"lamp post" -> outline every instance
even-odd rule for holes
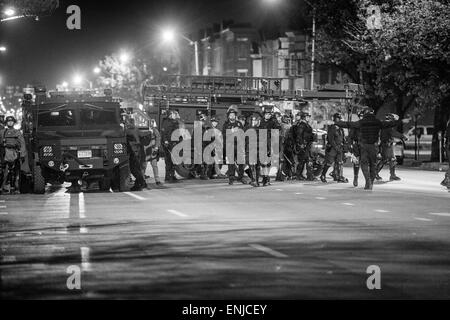
[[[199,58],[198,41],[194,41],[190,39],[182,34],[178,34],[180,37],[189,42],[189,44],[194,46],[195,64],[195,73],[197,76],[200,75],[199,68]],[[164,40],[168,42],[173,42],[175,38],[176,34],[173,30],[167,29],[169,30],[165,30],[162,34]]]

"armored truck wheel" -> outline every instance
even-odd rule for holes
[[[111,178],[105,178],[99,181],[99,187],[101,191],[109,191],[111,187],[112,183],[111,182]]]
[[[37,194],[44,194],[45,192],[45,188],[46,184],[45,179],[42,174],[42,170],[40,166],[36,165],[34,165],[33,172],[33,192]]]

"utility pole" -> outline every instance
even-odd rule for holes
[[[314,81],[315,61],[315,47],[316,27],[316,9],[313,5],[313,17],[312,36],[312,48],[311,67],[311,90],[315,89],[314,88]]]

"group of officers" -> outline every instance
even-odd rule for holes
[[[222,133],[224,150],[226,145],[226,134],[227,130],[241,129],[245,131],[249,129],[268,129],[267,148],[269,160],[272,153],[270,133],[272,129],[279,130],[279,142],[280,150],[278,163],[265,162],[258,158],[253,160],[249,156],[248,141],[244,150],[237,150],[238,145],[235,141],[235,159],[224,158],[213,165],[204,163],[196,166],[194,172],[202,179],[208,179],[214,177],[223,177],[220,168],[223,163],[229,164],[227,173],[229,184],[233,185],[236,181],[247,184],[249,179],[251,185],[255,187],[270,185],[270,170],[274,165],[277,169],[276,181],[295,179],[302,181],[312,181],[320,179],[323,183],[327,183],[327,174],[332,167],[330,175],[337,183],[349,183],[348,179],[343,174],[343,165],[349,157],[353,165],[353,186],[358,187],[359,172],[362,171],[365,179],[364,190],[372,190],[375,180],[382,180],[379,174],[384,166],[388,164],[390,173],[389,181],[397,181],[401,179],[396,175],[396,158],[394,152],[395,139],[407,140],[407,137],[400,133],[394,128],[400,124],[400,118],[394,114],[387,114],[385,120],[377,119],[373,108],[365,107],[357,114],[359,121],[344,121],[340,113],[333,114],[333,120],[327,130],[324,153],[313,147],[313,143],[317,137],[311,125],[311,115],[306,112],[298,112],[293,120],[290,116],[276,112],[273,106],[266,106],[261,114],[255,113],[248,118],[240,115],[236,105],[231,105],[226,112],[227,119],[220,129],[219,120],[213,116],[207,124],[207,114],[199,113],[197,120],[202,124],[203,132],[211,128],[219,129]],[[161,129],[162,149],[164,153],[166,168],[166,174],[165,181],[170,182],[176,182],[172,151],[176,142],[171,141],[172,132],[180,127],[181,122],[177,111],[169,111],[167,117],[163,122]],[[237,152],[245,152],[246,158],[245,164],[237,163]],[[450,188],[449,171],[442,184]],[[449,149],[450,131],[447,127],[446,149]],[[344,128],[348,128],[348,136],[345,135]]]
[[[383,179],[378,175],[385,165],[389,165],[390,175],[389,181],[401,180],[396,174],[396,158],[394,152],[394,139],[407,139],[404,135],[395,130],[400,120],[396,114],[387,114],[384,121],[377,119],[373,109],[366,107],[358,113],[359,121],[343,121],[342,115],[338,113],[334,114],[332,123],[328,126],[324,154],[312,145],[317,137],[310,123],[311,116],[306,112],[297,113],[294,119],[275,111],[273,106],[266,106],[261,114],[255,112],[248,119],[240,114],[237,105],[231,105],[226,112],[227,118],[221,129],[219,125],[219,118],[212,117],[207,124],[207,115],[199,112],[198,119],[202,126],[203,133],[210,128],[222,131],[223,146],[226,146],[226,131],[240,129],[244,131],[251,129],[257,131],[261,129],[267,129],[267,160],[249,157],[249,146],[246,140],[245,150],[238,150],[235,142],[234,159],[220,159],[216,163],[196,165],[191,175],[203,179],[228,177],[229,184],[233,185],[236,181],[247,184],[246,174],[250,180],[250,184],[255,187],[270,185],[270,171],[273,165],[277,168],[276,181],[296,179],[302,181],[313,181],[318,179],[327,184],[327,173],[332,168],[331,176],[337,183],[349,183],[348,179],[343,174],[343,165],[348,157],[353,165],[353,186],[358,187],[359,171],[363,172],[366,190],[372,190],[374,182]],[[156,121],[152,119],[148,130],[143,132],[136,127],[131,117],[125,118],[124,125],[127,136],[131,172],[134,177],[133,191],[139,191],[147,187],[146,176],[147,164],[151,164],[156,185],[161,185],[158,169],[158,161],[162,155],[165,160],[165,183],[177,182],[172,150],[178,142],[171,139],[174,131],[181,128],[183,124],[177,111],[170,110],[162,123],[161,132],[157,129]],[[23,136],[20,130],[13,128],[18,121],[12,116],[0,116],[0,193],[7,183],[14,192],[16,178],[26,163],[27,153]],[[279,130],[279,160],[276,164],[269,161],[273,152],[270,134],[272,130]],[[450,118],[447,124],[444,144],[449,157],[450,155]],[[450,167],[440,185],[450,188]],[[246,164],[237,163],[239,151],[245,153]],[[228,164],[227,176],[222,174],[221,167],[224,163]],[[345,135],[344,128],[348,128],[348,136]]]

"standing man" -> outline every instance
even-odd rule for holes
[[[171,140],[172,133],[179,128],[179,123],[177,119],[177,115],[174,111],[170,110],[168,113],[167,117],[163,123],[161,130],[161,134],[163,143],[164,156],[165,160],[165,181],[168,183],[172,183],[177,182],[175,175],[175,169],[172,158],[172,150],[176,142],[172,141]]]
[[[343,119],[340,113],[333,114],[333,124],[328,128],[326,153],[325,160],[325,164],[320,178],[323,183],[326,183],[326,174],[330,166],[334,163],[336,182],[347,183],[348,181],[343,175],[343,171],[344,149],[345,138],[343,129],[335,124]]]
[[[18,175],[20,171],[21,164],[25,163],[25,157],[27,156],[27,152],[24,138],[20,130],[15,129],[14,126],[17,121],[13,116],[7,116],[5,120],[5,127],[0,130],[0,193],[2,192],[5,175],[7,171],[7,177],[10,187],[10,193],[14,193],[16,190],[16,183]]]
[[[222,131],[223,139],[224,143],[225,155],[228,157],[227,151],[226,149],[228,137],[227,136],[227,130],[230,130],[231,133],[234,133],[238,130],[242,130],[244,129],[241,123],[237,119],[238,109],[236,105],[231,105],[227,111],[227,120],[224,124]],[[228,168],[229,185],[233,185],[236,178],[235,176],[236,170],[236,163],[238,160],[238,152],[245,152],[245,150],[238,150],[237,143],[233,141],[234,151],[234,158],[228,158]],[[238,164],[238,178],[237,180],[245,184],[245,182],[243,179],[245,164]]]
[[[450,115],[449,118],[447,122],[446,132],[444,137],[445,141],[444,144],[447,155],[447,159],[449,163],[449,166],[444,180],[441,184],[445,186],[450,190]]]
[[[144,177],[142,173],[142,166],[140,161],[142,154],[142,147],[140,138],[139,131],[136,127],[134,122],[132,118],[127,118],[125,125],[126,134],[127,140],[127,151],[129,155],[130,170],[132,174],[135,178],[135,183],[131,190],[132,191],[142,191],[142,189],[147,187]]]
[[[303,171],[306,165],[307,172],[307,176],[311,177],[311,149],[314,138],[313,130],[309,123],[310,116],[311,115],[305,112],[301,112],[300,116],[300,120],[293,128],[294,150],[296,157],[295,161],[296,167],[296,175],[298,180],[303,181],[307,179],[303,175]]]
[[[271,157],[272,153],[271,146],[271,130],[275,129],[280,131],[280,126],[276,120],[273,115],[273,106],[265,106],[263,113],[263,118],[260,124],[259,129],[267,129],[267,157]],[[261,162],[261,174],[263,177],[262,181],[264,186],[270,185],[270,176],[271,162],[265,163]]]
[[[408,139],[407,137],[400,133],[392,127],[393,128],[386,128],[382,129],[380,137],[380,146],[381,160],[377,164],[377,169],[376,180],[382,180],[379,174],[385,164],[388,163],[390,171],[390,181],[397,181],[402,180],[395,174],[396,162],[396,158],[394,152],[394,138],[398,138],[402,140]],[[394,114],[386,114],[386,121],[394,121]]]
[[[253,114],[250,119],[250,125],[247,130],[255,130],[257,138],[257,143],[256,147],[250,145],[250,141],[246,139],[246,157],[248,160],[250,171],[251,185],[254,187],[260,187],[259,180],[260,173],[259,150],[259,130],[260,116],[257,114]],[[251,160],[250,155],[251,151],[256,151],[256,158]]]
[[[155,180],[156,185],[159,186],[161,185],[159,174],[158,165],[159,157],[159,153],[161,145],[161,136],[157,128],[156,121],[153,119],[150,120],[149,130],[150,136],[149,140],[149,144],[145,146],[145,160],[151,164],[153,173]]]
[[[283,115],[281,122],[281,131],[280,138],[281,136],[280,147],[280,160],[281,172],[285,174],[288,179],[292,179],[292,171],[294,170],[293,148],[293,142],[291,130],[292,128],[291,122],[291,118],[287,115]]]
[[[361,152],[360,141],[361,143],[360,130],[359,128],[350,128],[349,131],[349,136],[350,151],[352,155],[352,159],[354,175],[353,185],[356,187],[358,186],[358,179],[360,168]],[[360,121],[363,117],[364,111],[361,111],[357,114]]]
[[[346,128],[356,128],[360,130],[360,134],[361,140],[360,144],[361,152],[361,169],[363,172],[365,179],[365,190],[372,190],[376,174],[376,163],[379,146],[378,144],[380,133],[383,128],[395,127],[397,124],[398,116],[394,116],[394,121],[381,121],[377,119],[372,108],[368,108],[362,119],[356,122],[345,122],[339,121],[334,124],[338,126]]]
[[[214,164],[214,170],[210,170],[215,172],[212,174],[211,175],[211,177],[222,178],[226,178],[226,175],[223,175],[221,172],[220,164],[221,165],[223,161],[223,159],[218,159],[216,156],[215,151],[213,154],[215,163]],[[214,129],[219,130],[220,132],[219,123],[219,119],[215,117],[212,117],[210,121],[211,121],[211,128]],[[215,137],[212,137],[211,141],[212,143],[215,139]]]

